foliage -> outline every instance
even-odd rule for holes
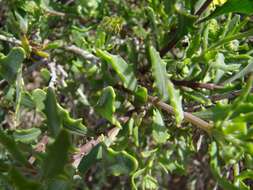
[[[0,0],[0,189],[36,190],[103,189],[211,189],[248,190],[253,188],[253,98],[252,91],[253,75],[252,26],[253,2],[249,0],[123,0]]]

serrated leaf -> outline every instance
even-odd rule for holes
[[[37,128],[30,128],[28,129],[19,129],[15,130],[14,134],[13,132],[13,136],[15,140],[16,141],[17,141],[25,143],[29,143],[33,141],[36,141],[38,137],[41,133],[41,130]]]
[[[221,6],[219,6],[208,16],[202,20],[200,21],[203,22],[213,18],[220,16],[220,15],[232,12],[244,14],[249,15],[253,13],[253,5],[252,0],[229,0]]]
[[[153,118],[152,131],[152,136],[155,141],[159,144],[163,144],[167,142],[167,141],[170,136],[168,133],[163,120],[161,113],[160,114],[159,110],[153,110],[153,116],[152,120]]]
[[[105,51],[98,49],[97,51],[97,55],[103,59],[109,64],[110,64],[115,71],[118,75],[122,82],[125,88],[126,88],[134,92],[137,86],[137,80],[134,74],[134,71],[132,66],[126,63],[124,59],[121,57],[117,55],[113,55]]]
[[[149,52],[152,66],[152,73],[154,77],[155,81],[155,84],[158,90],[159,94],[162,99],[162,100],[166,101],[170,98],[171,105],[173,106],[177,123],[180,124],[183,119],[183,112],[182,108],[181,97],[178,90],[175,89],[174,86],[167,76],[166,67],[159,54],[154,48],[155,47],[150,46],[149,48]]]
[[[57,102],[56,97],[54,91],[50,86],[47,90],[46,98],[44,104],[45,102],[45,107],[44,112],[47,118],[47,123],[49,130],[54,137],[56,137],[59,133],[62,127],[62,125],[60,117],[58,110]]]
[[[61,121],[64,128],[70,130],[68,131],[79,135],[85,135],[87,131],[87,128],[83,125],[81,117],[80,119],[75,119],[71,118],[69,112],[58,104],[58,110],[60,118]]]
[[[184,114],[182,106],[182,97],[180,95],[179,90],[177,90],[175,89],[173,84],[169,80],[168,85],[168,90],[170,99],[170,103],[174,109],[175,118],[177,123],[177,124],[181,124],[181,122],[182,122],[184,118]]]
[[[152,73],[155,80],[155,84],[158,90],[159,96],[163,99],[161,100],[167,101],[169,97],[167,82],[168,82],[168,78],[166,70],[166,66],[165,64],[160,57],[159,53],[156,51],[154,47],[150,46],[149,48],[149,52],[152,66]]]
[[[120,124],[114,116],[115,109],[115,98],[116,96],[114,90],[111,86],[104,88],[98,101],[98,102],[95,107],[96,112],[97,112],[104,118],[111,122],[113,125],[120,126]]]
[[[71,146],[71,143],[69,134],[66,130],[62,129],[59,133],[54,143],[48,147],[47,152],[46,158],[44,160],[42,166],[43,172],[42,174],[43,178],[48,180],[54,177],[56,177],[64,172],[64,167],[68,162],[68,157]]]
[[[21,68],[22,63],[25,58],[25,53],[23,49],[19,47],[17,49],[16,47],[12,49],[11,50],[7,56],[1,56],[0,59],[0,74],[4,79],[8,81],[8,83],[12,84],[15,82],[18,73]]]
[[[109,167],[110,173],[111,171],[114,176],[125,175],[130,175],[134,173],[138,167],[138,162],[135,157],[134,157],[125,151],[116,151],[111,148],[108,148],[107,150],[107,154],[105,155],[106,159],[106,161],[105,161]]]
[[[47,118],[47,122],[49,129],[54,137],[58,134],[62,127],[69,130],[69,131],[79,135],[85,135],[87,131],[86,127],[82,124],[82,119],[74,119],[70,117],[69,112],[59,105],[57,102],[54,91],[53,89],[49,87],[47,91],[46,98],[44,102],[45,104],[45,108],[43,111],[45,114]],[[39,92],[42,99],[43,101],[43,93]],[[44,107],[43,105],[38,102],[37,101],[37,105],[40,104],[39,106]]]
[[[102,151],[103,147],[101,144],[99,144],[92,148],[92,149],[88,154],[83,157],[79,165],[78,164],[78,168],[79,172],[83,173],[87,173],[85,172],[94,164],[98,161],[102,159],[103,149]]]
[[[21,164],[28,165],[27,159],[25,157],[13,139],[14,138],[12,138],[8,136],[1,130],[0,131],[0,142],[8,151],[14,159],[21,163]]]

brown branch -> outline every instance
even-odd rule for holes
[[[212,2],[214,0],[208,0],[206,1],[205,1],[198,11],[195,13],[195,15],[200,16],[208,7]]]
[[[218,89],[222,89],[223,87],[224,86],[214,84],[212,83],[200,83],[191,81],[181,80],[174,80],[172,79],[173,84],[174,84],[178,86],[184,86],[195,89],[198,88],[202,88],[210,90]]]
[[[195,116],[190,113],[186,112],[184,112],[184,119],[188,122],[205,131],[209,134],[211,133],[211,129],[213,126],[207,122]],[[156,97],[149,96],[148,98],[151,103],[156,106],[162,109],[171,114],[173,114],[175,113],[173,107],[161,101]]]
[[[71,161],[73,166],[77,168],[79,164],[83,157],[89,153],[92,149],[93,148],[104,140],[104,136],[105,136],[111,141],[109,142],[114,142],[116,140],[116,136],[117,136],[120,130],[120,128],[118,127],[114,127],[105,135],[102,134],[95,139],[95,140],[93,139],[88,142],[80,147],[78,152],[72,156],[72,157]]]

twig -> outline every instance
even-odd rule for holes
[[[100,143],[104,141],[104,135],[102,134],[94,140],[94,139],[91,140],[79,148],[80,151],[72,156],[72,165],[76,168],[77,168],[79,164],[83,157],[89,153],[92,149],[93,148]],[[110,142],[114,142],[116,140],[116,136],[117,136],[120,130],[120,128],[119,127],[115,127],[110,130],[109,131],[106,136],[110,141]]]
[[[186,121],[191,123],[197,127],[205,131],[209,134],[211,133],[211,129],[213,126],[207,122],[195,116],[190,113],[186,112],[184,112],[184,118]],[[174,114],[174,110],[173,107],[161,101],[156,97],[149,96],[148,98],[151,103],[164,110],[171,114]]]
[[[51,78],[49,83],[49,87],[50,87],[54,88],[54,86],[57,80],[56,67],[56,66],[55,62],[52,62],[48,64],[51,74]]]
[[[243,90],[235,90],[237,91],[227,92],[229,93],[219,94],[213,95],[209,97],[208,97],[211,101],[215,101],[213,102],[218,101],[224,99],[231,99],[235,98],[235,97],[240,95],[241,94]],[[253,93],[253,88],[251,88],[251,92]]]
[[[35,149],[36,152],[45,152],[46,148],[46,144],[47,145],[49,141],[49,137],[46,135],[45,134],[36,146]],[[36,158],[33,156],[31,156],[28,161],[29,161],[30,164],[33,164],[35,162]]]
[[[21,45],[21,41],[16,39],[17,38],[11,37],[7,37],[3,35],[0,34],[0,39],[1,41],[5,41],[16,45]]]
[[[214,0],[207,0],[207,2],[206,0],[200,8],[195,14],[196,15],[200,16],[207,8],[212,2]]]
[[[173,83],[178,86],[184,86],[189,87],[194,89],[197,88],[202,88],[210,90],[218,89],[222,89],[223,87],[224,86],[214,84],[212,83],[200,83],[191,81],[181,80],[182,81],[176,80],[172,80]]]
[[[97,63],[99,59],[91,53],[78,47],[74,45],[68,45],[70,46],[65,46],[64,49],[71,52],[76,54],[87,60],[88,60],[94,63]]]
[[[45,12],[50,15],[55,16],[65,17],[67,14],[62,12],[56,11],[54,10],[44,9]]]

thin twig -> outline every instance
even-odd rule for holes
[[[68,51],[76,54],[87,60],[88,60],[94,63],[97,63],[99,59],[91,53],[78,47],[74,45],[67,45],[69,46],[65,46],[64,49]]]
[[[21,45],[21,41],[16,39],[17,38],[12,37],[8,37],[0,34],[0,39],[1,41],[5,41],[16,45]]]
[[[214,0],[208,0],[206,1],[205,1],[198,11],[195,13],[195,15],[200,16],[208,7],[212,2]]]
[[[118,134],[120,130],[120,128],[118,127],[114,127],[106,134],[108,135],[103,135],[103,134],[97,137],[95,140],[93,139],[88,142],[80,147],[79,150],[79,152],[73,155],[72,158],[72,165],[76,168],[77,168],[80,162],[85,155],[89,154],[89,153],[92,149],[93,148],[100,143],[104,141],[104,137],[106,136],[110,141],[111,143],[115,141]]]
[[[225,88],[223,86],[214,84],[212,83],[200,83],[191,81],[181,80],[172,80],[173,84],[174,84],[178,86],[184,86],[195,89],[198,88],[202,88],[210,90],[219,89]]]
[[[211,133],[211,131],[212,125],[205,121],[195,116],[190,113],[186,112],[184,112],[184,119],[188,122],[189,122],[199,128],[205,131],[209,134]],[[171,114],[174,114],[174,110],[173,107],[161,101],[156,97],[149,96],[148,98],[151,103],[156,106],[166,111]]]

